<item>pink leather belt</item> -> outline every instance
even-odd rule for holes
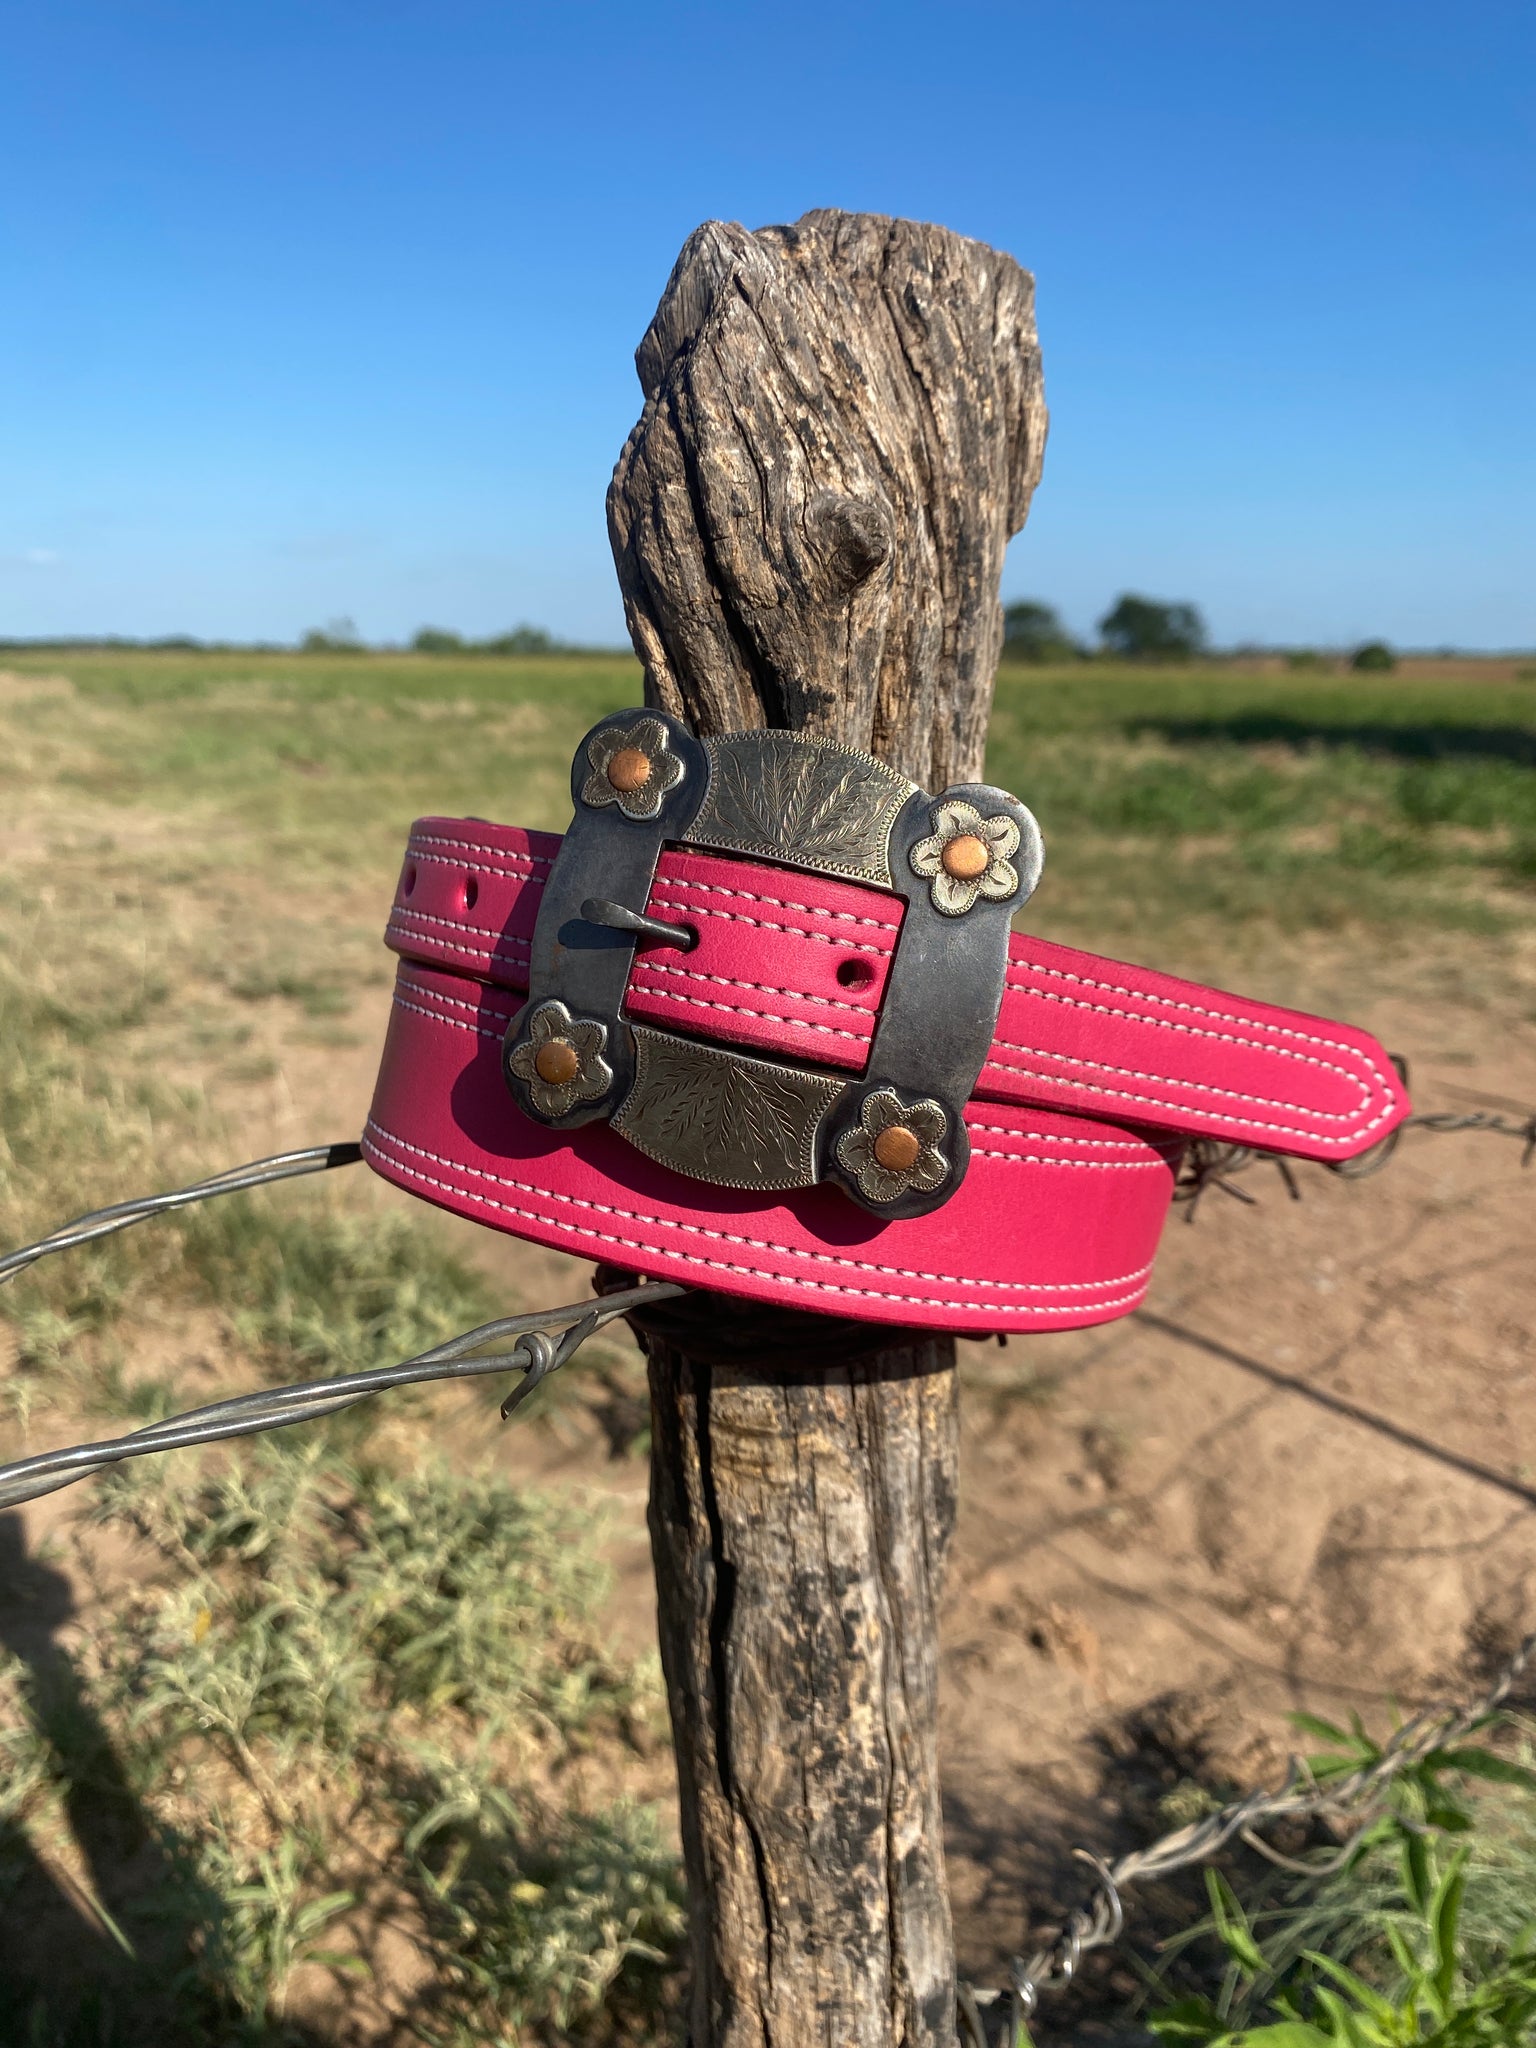
[[[1197,1135],[1322,1161],[1344,1160],[1382,1140],[1410,1107],[1394,1068],[1369,1033],[1013,933],[995,1029],[964,1115],[971,1164],[956,1192],[930,1213],[882,1219],[828,1184],[764,1191],[687,1178],[603,1121],[550,1129],[516,1107],[502,1069],[502,1044],[524,1005],[539,907],[562,840],[473,820],[427,818],[413,827],[385,942],[401,956],[390,1027],[363,1149],[383,1177],[446,1208],[507,1232],[644,1274],[871,1320],[970,1332],[1060,1328],[1109,1320],[1141,1302],[1184,1145]],[[689,1042],[792,1061],[832,1080],[864,1072],[897,946],[903,903],[869,884],[672,844],[656,860],[643,915],[697,934],[693,947],[642,935],[624,986],[623,1016],[659,1045]],[[713,1116],[713,1099],[696,1087],[677,1113]]]

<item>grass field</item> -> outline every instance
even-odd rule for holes
[[[402,1397],[384,1414],[232,1454],[161,1461],[0,1531],[9,1578],[0,1673],[0,2037],[36,2046],[638,2038],[668,2001],[680,1906],[666,1823],[650,1803],[662,1717],[654,1668],[607,1645],[591,1504],[529,1497],[484,1468],[485,1395]],[[20,1243],[77,1211],[286,1144],[352,1136],[336,1119],[366,1083],[391,975],[379,938],[409,820],[433,810],[560,828],[571,747],[588,723],[640,695],[629,661],[95,653],[3,656],[0,690],[0,1243]],[[1363,949],[1386,985],[1447,987],[1496,1018],[1536,1021],[1536,682],[1107,668],[1003,673],[988,772],[1036,809],[1049,853],[1032,929],[1286,998],[1347,990]],[[363,1174],[219,1206],[49,1265],[0,1294],[0,1441],[35,1447],[257,1381],[386,1362],[507,1306],[508,1275],[425,1214],[387,1204]],[[383,2017],[347,2020],[381,1971],[409,1985]],[[414,1978],[387,1961],[392,1940],[431,1960]],[[634,1362],[615,1344],[610,1369],[633,1390]]]

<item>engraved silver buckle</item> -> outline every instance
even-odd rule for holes
[[[698,740],[678,720],[658,711],[622,711],[598,723],[578,747],[572,771],[573,819],[545,886],[532,943],[528,1001],[511,1022],[504,1044],[505,1079],[520,1110],[557,1130],[602,1118],[642,1152],[678,1173],[721,1187],[773,1194],[833,1181],[882,1220],[921,1215],[943,1204],[962,1182],[970,1156],[963,1112],[992,1043],[1004,987],[1011,917],[1035,889],[1044,857],[1040,831],[1030,811],[1002,789],[962,784],[934,798],[871,756],[802,734],[763,730]],[[660,852],[670,842],[878,887],[906,905],[864,1074],[857,1077],[754,1056],[626,1019],[622,1010],[637,937],[689,937],[645,915]]]

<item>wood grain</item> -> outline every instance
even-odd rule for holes
[[[701,1294],[647,1331],[654,1427],[650,1521],[692,1907],[692,2048],[953,2048],[955,1988],[936,1757],[937,1614],[955,1511],[957,1410],[951,1341],[894,1342],[819,1316],[815,1361],[798,1344],[796,1319]],[[760,232],[707,222],[685,244],[636,358],[646,401],[608,493],[610,536],[649,699],[707,733],[767,726],[807,730],[871,752],[931,789],[980,775],[1001,626],[998,584],[1007,537],[1022,525],[1040,472],[1046,427],[1031,278],[1006,256],[933,225],[825,211]]]

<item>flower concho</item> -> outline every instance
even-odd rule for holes
[[[892,1087],[873,1089],[862,1105],[859,1123],[844,1134],[837,1144],[837,1160],[856,1182],[866,1199],[883,1205],[911,1192],[927,1193],[940,1185],[950,1173],[950,1161],[939,1147],[948,1129],[948,1117],[939,1103],[928,1098],[905,1107]]]
[[[602,1056],[607,1042],[607,1026],[596,1020],[574,1018],[565,1004],[552,998],[539,1005],[528,1020],[527,1036],[508,1058],[508,1069],[527,1084],[532,1102],[540,1114],[551,1119],[565,1115],[576,1103],[604,1096],[613,1083],[612,1069]]]
[[[670,748],[666,727],[655,717],[642,717],[627,728],[608,726],[595,733],[587,742],[587,758],[591,770],[582,789],[582,802],[595,807],[616,805],[625,816],[637,819],[655,817],[666,795],[678,784],[684,773],[684,764]]]
[[[931,814],[933,833],[911,849],[910,864],[915,875],[929,879],[932,903],[943,915],[960,916],[970,911],[979,896],[991,900],[1006,899],[1019,889],[1019,876],[1011,861],[1020,844],[1020,825],[1004,813],[985,818],[972,804],[958,798],[936,804]]]

